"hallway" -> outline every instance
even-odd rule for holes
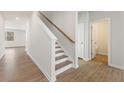
[[[21,47],[19,48],[7,48],[6,50],[6,54],[0,61],[0,81],[5,81],[5,82],[9,81],[10,82],[37,82],[37,81],[41,82],[48,81],[43,74],[32,61],[26,53],[24,49],[26,49]],[[106,81],[110,82],[115,81],[124,81],[124,71],[122,70],[117,69],[112,67],[106,66],[108,65],[102,62],[98,62],[98,60],[93,60],[89,62],[84,62],[83,60],[79,60],[79,63],[80,65],[78,69],[70,69],[61,74],[57,76],[57,81],[60,82],[102,82]]]
[[[26,53],[24,49],[26,48],[18,47],[20,48],[8,48],[6,49],[6,53],[4,57],[0,60],[0,81],[4,81],[7,82],[5,81],[16,82],[29,82],[27,81],[32,82],[47,81],[47,79],[45,77],[37,67],[32,61]]]
[[[58,81],[60,81],[60,80],[64,82],[124,82],[124,70],[117,69],[112,67],[108,66],[106,63],[94,60],[87,62],[82,61],[84,60],[79,60],[79,64],[80,64],[78,69],[74,70],[74,69],[69,70],[62,74],[57,77]]]

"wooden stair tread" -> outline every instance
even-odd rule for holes
[[[69,56],[63,55],[62,56],[56,57],[55,60],[57,61],[67,57]]]
[[[55,68],[55,70],[57,70],[68,65],[72,63],[72,62],[67,60],[67,61],[61,63],[56,65]]]
[[[63,50],[59,50],[55,52],[56,54],[65,52]]]
[[[62,48],[60,46],[56,46],[55,48]]]

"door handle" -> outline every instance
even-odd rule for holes
[[[80,43],[83,44],[83,42]]]
[[[96,42],[93,43],[96,44]]]

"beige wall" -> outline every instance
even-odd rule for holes
[[[93,32],[95,32],[96,39],[97,49],[98,47],[97,51],[97,55],[98,54],[108,55],[108,24],[107,20],[101,20],[99,21],[94,23],[93,26],[94,30],[97,30]]]

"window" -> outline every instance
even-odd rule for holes
[[[14,32],[6,32],[5,35],[5,40],[8,41],[14,41]]]

